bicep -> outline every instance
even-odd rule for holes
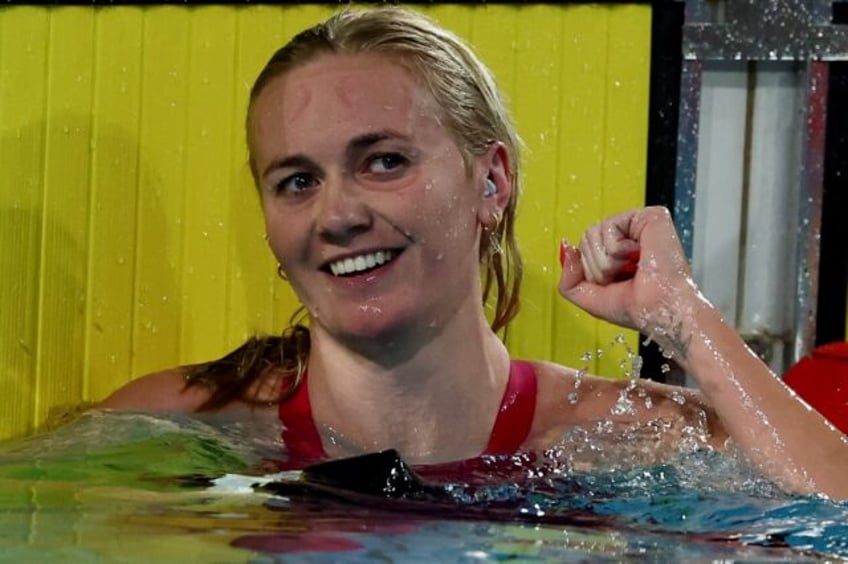
[[[208,389],[201,385],[186,387],[185,369],[177,368],[143,376],[130,382],[117,390],[99,404],[99,408],[109,409],[146,410],[186,413],[194,413],[209,397],[210,393]]]

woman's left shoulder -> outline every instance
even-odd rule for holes
[[[702,420],[706,415],[706,421],[719,443],[725,435],[712,409],[698,390],[665,384],[645,379],[635,381],[607,378],[593,375],[554,363],[543,361],[532,361],[537,379],[537,401],[532,434],[539,436],[556,434],[569,427],[585,425],[606,419],[635,424],[645,423],[656,419],[676,420],[683,424]],[[632,409],[623,410],[617,409],[623,398],[629,399]]]
[[[580,425],[597,418],[618,395],[620,387],[612,380],[597,377],[578,370],[547,361],[530,361],[536,374],[537,386],[536,422],[541,429],[571,425]]]

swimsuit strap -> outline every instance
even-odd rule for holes
[[[283,426],[282,436],[283,442],[290,455],[304,461],[317,461],[327,458],[321,440],[312,415],[307,382],[307,372],[305,369],[300,383],[291,397],[279,405],[279,416]]]
[[[503,455],[517,452],[526,439],[531,429],[535,410],[537,391],[537,382],[535,370],[532,364],[526,361],[511,361],[508,382],[484,455]],[[305,371],[302,379],[294,394],[287,400],[279,405],[279,416],[284,428],[282,434],[283,441],[290,454],[302,460],[321,460],[326,458],[321,439],[312,416],[309,398],[307,371]]]
[[[484,454],[489,455],[503,455],[516,453],[526,440],[532,426],[535,411],[537,391],[537,380],[535,370],[532,364],[526,361],[511,361],[509,378],[487,447]]]

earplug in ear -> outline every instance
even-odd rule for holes
[[[487,178],[485,184],[483,195],[484,198],[488,198],[493,196],[498,192],[497,187],[495,183],[491,178]]]

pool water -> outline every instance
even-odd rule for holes
[[[283,453],[280,444],[236,423],[180,417],[92,411],[59,430],[0,445],[0,560],[12,562],[68,561],[73,562],[430,562],[519,561],[523,562],[732,560],[792,562],[848,558],[848,503],[784,494],[737,458],[701,450],[682,452],[668,462],[648,464],[621,462],[590,471],[564,462],[562,450],[537,459],[522,456],[479,459],[452,473],[442,468],[407,468],[390,454],[321,466],[302,472],[282,472],[267,463]],[[392,480],[392,492],[370,490]],[[609,437],[599,442],[610,451]]]

